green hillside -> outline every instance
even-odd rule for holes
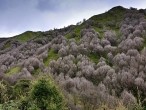
[[[146,87],[146,9],[140,9],[132,8],[128,9],[120,6],[116,6],[102,14],[92,16],[89,20],[84,20],[76,25],[72,25],[59,29],[50,30],[45,32],[39,32],[28,31],[16,36],[6,39],[1,39],[0,44],[0,110],[146,110],[146,92],[145,94]]]

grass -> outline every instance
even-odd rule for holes
[[[113,8],[107,12],[106,12],[102,14],[96,15],[90,18],[90,19],[100,23],[104,23],[108,21],[113,21],[114,20],[118,21],[122,20],[122,17],[126,10],[127,9],[125,9],[121,7],[117,7]]]
[[[3,49],[7,49],[7,48],[11,47],[11,42],[9,41],[7,41],[4,46]]]
[[[45,66],[48,66],[51,60],[56,60],[60,57],[59,56],[57,53],[56,54],[52,48],[48,53],[48,56],[44,61]]]
[[[81,25],[77,25],[73,30],[73,31],[65,35],[66,38],[69,39],[74,38],[78,43],[80,40],[80,34],[82,27]]]
[[[17,66],[18,67],[14,67],[8,70],[6,73],[7,76],[11,76],[20,72],[21,68]]]
[[[94,53],[90,53],[88,56],[92,62],[96,63],[97,64],[100,58],[100,56],[99,55]]]
[[[97,33],[98,32],[100,34],[99,38],[101,39],[103,37],[104,33],[103,29],[98,27],[93,26],[93,27]]]
[[[40,32],[36,32],[28,31],[26,32],[25,32],[21,34],[14,37],[15,39],[21,42],[26,42],[40,35],[42,33]]]
[[[120,7],[115,7],[117,8],[114,8],[110,10],[109,11],[102,14],[96,15],[90,18],[89,20],[95,21],[94,22],[94,24],[92,25],[95,30],[101,34],[101,36],[103,35],[103,31],[101,31],[105,28],[109,30],[113,30],[117,31],[119,28],[116,23],[120,23],[123,18],[124,12],[125,14],[126,9],[124,9]],[[98,24],[100,24],[103,26],[98,27]],[[112,25],[109,25],[110,24]]]
[[[43,72],[41,70],[40,68],[36,68],[38,69],[33,69],[35,70],[31,73],[34,75],[38,75]]]

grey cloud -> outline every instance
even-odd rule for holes
[[[99,2],[98,4],[99,0],[38,0],[38,3],[37,8],[42,11],[49,11],[47,10],[51,11],[55,11],[59,12],[61,11],[76,10],[81,10],[91,7],[93,7],[93,5],[97,5],[98,7]]]
[[[28,4],[35,1],[33,0],[0,0],[0,11],[10,10],[15,8],[20,7],[24,5],[27,7],[27,5],[30,5]]]
[[[38,0],[37,8],[41,10],[42,11],[46,10],[55,11],[59,10],[61,7],[60,3],[62,3],[62,1],[58,0]]]

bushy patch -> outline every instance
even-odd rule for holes
[[[63,96],[59,91],[55,84],[54,83],[51,79],[52,78],[40,78],[33,86],[33,87],[30,94],[31,94],[32,99],[39,109],[40,108],[42,110],[56,110],[61,109],[59,110],[64,110],[64,101]]]

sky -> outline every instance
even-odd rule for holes
[[[0,37],[9,37],[17,35],[26,31],[47,31],[51,29],[58,28],[62,28],[65,26],[71,25],[83,20],[84,18],[87,19],[94,15],[95,15],[106,12],[107,11],[113,7],[118,6],[122,6],[126,8],[128,8],[132,7],[140,9],[141,8],[146,9],[146,0],[0,0]]]

